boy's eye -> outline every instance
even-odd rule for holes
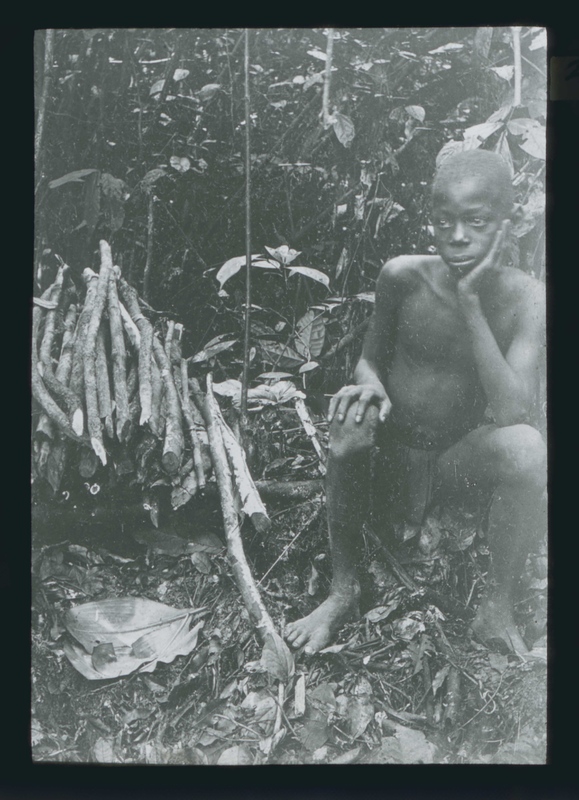
[[[450,227],[450,222],[448,219],[444,218],[441,218],[437,219],[435,224],[439,227],[442,228],[446,228]]]
[[[475,217],[477,218],[472,218],[470,222],[473,226],[478,227],[485,226],[483,225],[487,224],[487,220],[483,218]]]

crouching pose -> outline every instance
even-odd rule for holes
[[[528,650],[513,620],[513,592],[531,546],[546,525],[541,503],[546,481],[546,449],[540,433],[528,423],[544,352],[544,287],[538,280],[504,264],[504,246],[515,210],[510,176],[505,162],[496,154],[477,150],[453,155],[441,163],[433,185],[433,218],[438,256],[399,256],[383,265],[376,284],[375,308],[351,385],[344,387],[333,397],[329,408],[330,440],[326,490],[333,575],[330,596],[308,616],[287,625],[286,637],[292,645],[313,653],[328,645],[342,623],[358,614],[359,587],[356,570],[356,553],[363,520],[369,506],[370,452],[376,444],[391,475],[409,477],[405,499],[410,523],[419,526],[433,491],[462,494],[471,488],[493,492],[488,524],[491,560],[485,591],[472,626],[474,634],[483,641],[501,640],[509,649],[522,653]],[[412,475],[412,464],[420,464],[418,479]]]

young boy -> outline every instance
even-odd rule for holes
[[[418,481],[418,496],[410,504],[410,523],[420,524],[432,489],[458,494],[472,488],[492,490],[489,529],[491,561],[486,588],[472,626],[474,634],[485,643],[499,640],[518,654],[528,650],[513,620],[513,591],[537,534],[545,533],[540,511],[546,480],[546,449],[539,432],[529,425],[529,413],[544,355],[545,301],[543,284],[523,272],[504,265],[504,246],[515,210],[511,180],[506,164],[497,154],[473,149],[447,158],[439,167],[433,186],[433,218],[438,256],[400,256],[384,264],[377,281],[375,307],[352,385],[346,386],[333,397],[329,408],[330,440],[326,488],[333,578],[329,597],[310,615],[287,626],[286,637],[292,645],[313,653],[327,646],[343,622],[358,615],[359,590],[355,562],[362,521],[369,506],[370,451],[377,443],[392,475],[400,474],[399,454],[426,451],[431,471],[426,487]]]

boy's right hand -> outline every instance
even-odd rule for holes
[[[328,414],[328,420],[330,424],[336,416],[339,422],[343,422],[349,409],[352,404],[357,403],[355,421],[360,424],[363,420],[367,408],[370,404],[379,406],[379,422],[384,422],[391,410],[392,404],[383,386],[374,384],[359,384],[345,386],[331,398]]]

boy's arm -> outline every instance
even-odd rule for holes
[[[374,312],[364,339],[362,354],[354,371],[354,384],[343,387],[331,400],[328,415],[329,422],[336,416],[339,422],[344,420],[350,406],[356,402],[356,422],[362,423],[367,407],[372,404],[379,406],[379,419],[384,422],[390,411],[391,403],[380,375],[388,366],[394,342],[396,318],[395,313],[400,294],[410,275],[409,260],[405,257],[398,257],[386,263],[382,268],[377,280]]]
[[[490,255],[490,264],[482,264],[459,283],[459,301],[471,336],[472,346],[480,380],[496,422],[500,426],[508,426],[528,421],[528,415],[537,381],[540,356],[544,345],[545,311],[544,287],[538,283],[523,284],[523,293],[516,312],[516,327],[510,347],[504,356],[501,351],[482,309],[478,291],[482,275],[490,269],[496,268],[505,234]]]

